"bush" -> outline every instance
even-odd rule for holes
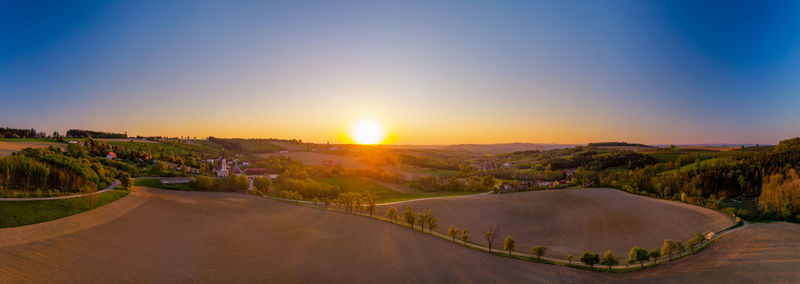
[[[214,181],[215,179],[210,177],[204,176],[197,176],[197,177],[190,179],[190,182],[191,186],[197,190],[204,191],[212,191],[214,188]]]

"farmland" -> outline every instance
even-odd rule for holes
[[[285,156],[301,162],[306,165],[312,165],[310,166],[320,165],[326,163],[331,163],[335,165],[340,165],[346,168],[363,168],[367,166],[361,162],[358,156],[350,155],[339,155],[311,152],[291,152],[283,154],[261,154],[260,157],[270,157]]]
[[[42,142],[46,140],[34,141],[29,141],[30,139],[4,139],[0,141],[0,157],[8,156],[15,152],[19,151],[26,148],[41,148],[46,147],[53,146],[65,149],[67,144],[62,143],[50,142]]]
[[[0,257],[4,262],[0,269],[0,282],[150,282],[372,282],[558,282],[565,283],[642,282],[730,282],[787,281],[798,278],[798,256],[788,251],[796,251],[800,242],[800,226],[786,223],[758,224],[725,237],[702,253],[674,264],[663,265],[646,271],[620,274],[599,273],[552,265],[532,263],[490,255],[388,223],[357,216],[299,206],[241,194],[168,191],[138,187],[127,198],[92,211],[50,222],[15,228],[0,229]],[[753,269],[772,273],[753,277]]]
[[[603,252],[609,248],[619,254],[625,253],[636,244],[647,248],[660,247],[664,239],[685,240],[697,232],[718,231],[733,225],[731,218],[711,210],[679,203],[647,198],[608,188],[593,188],[589,189],[571,189],[463,197],[455,199],[445,199],[423,200],[410,203],[416,210],[432,209],[439,222],[442,233],[451,225],[467,229],[480,237],[490,224],[499,225],[501,238],[509,234],[516,238],[518,251],[527,253],[533,246],[542,245],[548,247],[547,255],[560,258],[567,254],[577,255],[584,251]],[[476,243],[485,244],[485,240],[481,237],[473,239]],[[406,204],[391,205],[402,211]],[[388,206],[380,206],[378,211],[382,212]]]
[[[57,219],[87,211],[113,202],[128,195],[128,190],[111,190],[93,195],[66,199],[23,201],[0,201],[0,228],[20,226],[48,221]]]
[[[371,191],[379,196],[378,202],[380,203],[401,201],[414,199],[445,196],[453,196],[475,194],[475,192],[448,192],[444,191],[430,192],[425,192],[395,184],[382,183],[367,178],[355,177],[347,177],[343,178],[319,178],[318,181],[339,186],[343,192],[358,192],[362,193],[367,191]],[[401,186],[402,189],[396,188]]]
[[[709,248],[699,254],[673,264],[664,265],[640,272],[626,274],[625,277],[631,280],[653,282],[694,282],[719,283],[723,282],[732,283],[781,283],[794,282],[800,279],[800,254],[796,253],[800,248],[800,225],[796,224],[780,222],[768,223],[750,224],[748,228],[733,233],[722,238]]]

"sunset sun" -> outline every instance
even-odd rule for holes
[[[362,144],[378,144],[382,142],[385,138],[385,134],[383,129],[377,122],[369,120],[364,120],[366,121],[361,121],[355,124],[351,130],[350,134],[351,138],[355,143]]]

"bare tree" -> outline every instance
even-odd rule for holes
[[[403,214],[403,217],[404,219],[409,225],[412,229],[414,228],[415,218],[416,217],[411,206],[407,206]]]
[[[490,254],[494,242],[499,232],[499,226],[495,225],[490,225],[485,233],[485,236],[488,246]]]
[[[433,215],[432,217],[432,210],[430,210],[425,214],[427,215],[427,219],[426,222],[429,230],[429,234],[432,234],[432,230],[439,228],[438,221]]]
[[[427,216],[425,212],[426,211],[422,211],[418,213],[417,214],[417,223],[420,227],[422,232],[424,232],[425,228],[425,226],[427,223]]]

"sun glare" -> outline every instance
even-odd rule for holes
[[[381,126],[377,123],[373,121],[360,121],[353,127],[350,134],[351,138],[355,143],[362,144],[378,144],[382,142],[385,138],[385,134]]]

